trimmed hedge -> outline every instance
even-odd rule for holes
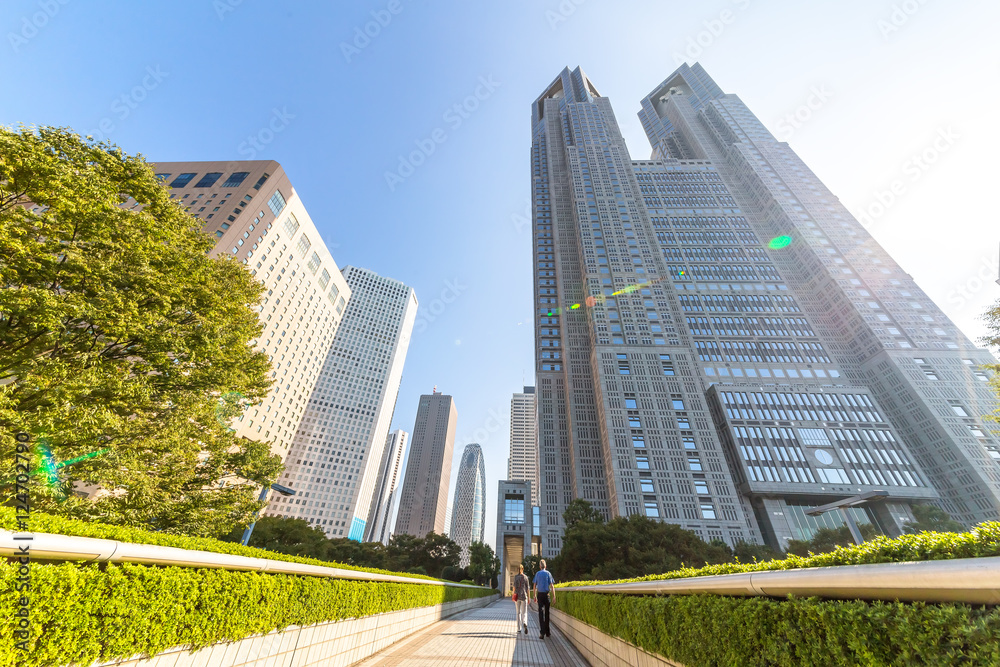
[[[964,533],[937,533],[927,532],[892,538],[880,536],[859,545],[838,548],[832,552],[804,557],[789,555],[784,559],[750,563],[727,563],[695,568],[683,568],[665,573],[627,579],[600,581],[577,581],[560,583],[557,587],[672,579],[747,572],[847,565],[954,559],[994,556],[1000,556],[1000,522],[985,522]]]
[[[32,564],[30,572],[32,590],[30,607],[32,631],[28,654],[16,650],[12,622],[19,595],[14,589],[16,565],[9,562],[0,565],[0,608],[7,621],[0,637],[0,667],[36,667],[112,661],[140,654],[151,655],[176,646],[196,648],[223,641],[232,641],[293,625],[305,625],[491,595],[491,590],[428,585],[357,581],[194,568],[158,567],[130,564]]]
[[[153,532],[131,527],[86,522],[76,519],[39,513],[31,513],[29,527],[32,532],[107,539],[130,543],[174,547],[185,549],[309,564],[434,581],[443,581],[429,576],[364,567],[286,554],[208,538],[184,536]],[[14,508],[0,506],[0,529],[18,531]]]
[[[959,604],[938,604],[797,599],[739,598],[705,595],[653,597],[616,595],[568,591],[559,593],[553,606],[609,634],[689,667],[705,667],[743,665],[793,667],[801,666],[912,665],[1000,665],[1000,609]]]

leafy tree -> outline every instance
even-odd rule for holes
[[[536,554],[525,557],[522,561],[525,575],[528,577],[529,581],[533,580],[535,574],[541,569],[540,566],[541,556]]]
[[[570,530],[579,523],[583,522],[588,523],[604,523],[604,517],[602,513],[593,507],[591,503],[583,499],[577,498],[570,502],[563,514],[566,530]]]
[[[450,565],[443,568],[441,578],[449,581],[460,582],[469,578],[468,568],[463,568],[456,566],[450,566]]]
[[[30,492],[37,510],[190,535],[223,535],[235,525],[246,526],[260,507],[252,484],[219,485],[221,479],[247,479],[258,485],[271,484],[281,469],[279,458],[271,455],[267,444],[237,438],[224,422],[267,395],[270,367],[267,357],[250,344],[263,331],[254,309],[263,289],[237,262],[207,256],[215,244],[169,195],[141,156],[129,156],[113,145],[85,140],[65,129],[47,127],[15,131],[0,127],[0,454],[0,478],[7,501],[13,494],[14,433],[26,432],[45,442],[44,454],[57,462],[97,453],[46,478],[32,476]],[[104,490],[88,501],[66,493],[87,485]]]
[[[493,550],[489,545],[483,542],[474,542],[469,546],[470,559],[470,563],[468,567],[469,576],[474,580],[481,585],[485,585],[490,582],[498,575],[500,568],[500,562]]]
[[[911,509],[916,520],[905,525],[905,533],[934,532],[963,532],[967,529],[963,524],[954,520],[947,512],[936,506],[922,503],[913,505]]]
[[[693,533],[674,524],[656,521],[641,515],[633,515],[628,517],[618,517],[606,523],[581,521],[565,531],[561,553],[553,562],[553,574],[564,581],[582,579],[613,579],[634,577],[670,571],[685,566],[696,566],[731,561],[731,552],[728,546],[709,545]]]
[[[736,560],[741,563],[751,563],[780,559],[784,556],[776,552],[766,545],[755,544],[740,541],[733,549],[733,555]]]
[[[314,527],[303,519],[269,516],[258,518],[249,542],[249,546],[262,548],[280,553],[329,560],[337,560],[327,558],[327,539],[325,534],[319,527]],[[235,528],[222,539],[232,542],[240,542],[244,528]]]
[[[386,546],[379,542],[361,542],[346,538],[327,539],[325,559],[341,563],[373,568],[390,569],[387,565],[389,560]]]
[[[423,567],[430,576],[440,578],[445,567],[458,565],[462,547],[444,535],[428,532],[424,538],[419,538],[403,533],[399,533],[393,536],[387,548],[387,569],[403,571],[411,567]]]

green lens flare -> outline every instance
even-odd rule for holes
[[[772,249],[781,249],[786,247],[790,245],[792,241],[791,237],[787,235],[782,235],[769,240],[768,247]]]

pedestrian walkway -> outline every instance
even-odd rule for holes
[[[540,640],[536,605],[531,605],[528,616],[528,635],[516,633],[514,603],[509,599],[501,599],[485,607],[468,611],[438,622],[424,630],[395,644],[359,664],[364,667],[402,667],[468,665],[523,667],[588,667],[587,663],[555,626],[551,627],[551,637]]]

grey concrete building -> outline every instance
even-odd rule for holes
[[[463,452],[457,476],[452,509],[449,536],[454,541],[462,548],[460,567],[469,566],[470,554],[469,548],[472,543],[485,541],[486,519],[486,482],[485,461],[480,444],[472,443],[466,446]]]
[[[532,105],[532,160],[536,349],[541,521],[544,554],[558,553],[564,505],[577,496],[590,501],[608,517],[642,513],[689,528],[705,539],[767,541],[779,547],[787,537],[808,538],[820,523],[803,519],[798,509],[879,488],[890,498],[861,512],[884,533],[899,533],[915,500],[937,500],[967,523],[998,516],[997,446],[980,421],[992,401],[981,365],[993,357],[972,345],[784,144],[777,142],[736,96],[724,94],[699,65],[682,66],[643,99],[640,118],[654,148],[650,160],[631,160],[610,106],[580,69],[563,71]]]
[[[499,579],[499,588],[506,597],[511,594],[511,582],[524,558],[539,553],[539,528],[536,515],[532,512],[530,501],[532,493],[530,482],[518,480],[502,480],[498,482],[496,554],[501,563]]]
[[[403,476],[409,442],[409,433],[399,429],[388,434],[375,494],[372,500],[366,541],[388,544],[398,511],[401,482]]]
[[[326,353],[320,376],[309,400],[307,411],[297,431],[280,482],[298,491],[295,497],[274,497],[267,510],[268,514],[302,518],[321,528],[331,537],[347,537],[359,541],[369,538],[368,522],[383,470],[383,457],[417,310],[417,301],[413,289],[398,281],[358,267],[348,266],[342,272],[353,293],[339,329]]]
[[[537,446],[535,386],[524,386],[522,392],[514,393],[511,400],[510,444],[507,473],[507,480],[519,480],[531,482],[532,496],[531,502],[533,506],[538,504],[537,492],[538,482],[538,450]]]
[[[430,395],[421,395],[411,441],[394,533],[405,533],[421,538],[431,531],[441,534],[445,534],[448,495],[457,419],[457,412],[452,397],[435,391]]]
[[[266,288],[259,314],[264,330],[255,345],[270,356],[274,384],[264,401],[251,407],[232,426],[240,437],[271,442],[272,451],[287,461],[293,440],[319,377],[326,354],[340,325],[352,292],[282,166],[274,161],[160,162],[152,164],[158,179],[172,189],[170,197],[204,223],[203,230],[218,240],[210,255],[230,257],[244,266]]]

